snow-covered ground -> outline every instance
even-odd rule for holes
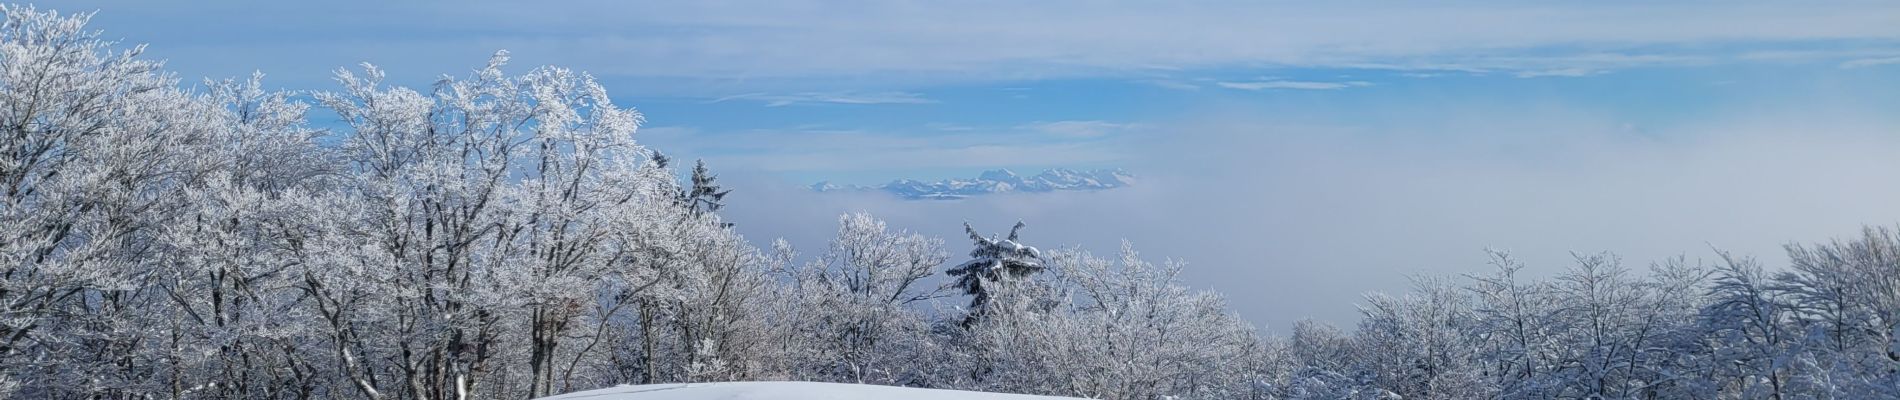
[[[627,385],[547,397],[540,400],[1066,400],[1074,400],[1074,398],[948,390],[910,388],[886,386],[811,382],[719,382],[714,383]]]

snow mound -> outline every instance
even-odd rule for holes
[[[571,393],[544,398],[540,400],[899,400],[1073,400],[1077,398],[898,387],[871,385],[809,382],[719,382],[713,383],[626,385],[609,388]]]

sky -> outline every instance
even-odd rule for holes
[[[1486,248],[1510,250],[1543,276],[1563,270],[1575,252],[1615,251],[1635,272],[1666,256],[1708,261],[1719,248],[1782,265],[1781,246],[1843,237],[1900,221],[1900,2],[1339,2],[909,1],[500,2],[496,1],[157,2],[71,0],[37,4],[62,11],[98,11],[90,26],[146,49],[183,78],[232,77],[263,71],[268,85],[289,90],[335,90],[331,72],[369,62],[385,69],[393,82],[421,86],[442,74],[466,75],[498,50],[509,50],[516,72],[551,64],[592,73],[618,102],[648,117],[636,140],[677,158],[703,159],[734,189],[727,216],[754,240],[784,237],[810,252],[822,247],[842,212],[870,211],[900,227],[950,239],[949,251],[962,254],[961,221],[998,232],[1023,219],[1029,244],[1112,252],[1126,239],[1151,259],[1184,259],[1190,285],[1222,291],[1242,315],[1275,332],[1307,317],[1349,325],[1365,292],[1404,292],[1410,277],[1483,273]],[[873,194],[812,193],[803,186],[821,180],[856,184],[965,177],[1001,167],[1027,173],[1056,168],[1125,168],[1141,179],[1134,187],[1097,192],[1003,195],[960,201],[904,201]]]

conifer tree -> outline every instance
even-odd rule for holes
[[[966,327],[976,322],[986,313],[995,286],[1026,278],[1044,269],[1040,251],[1034,247],[1024,245],[1018,242],[1019,230],[1027,225],[1019,221],[1014,225],[1006,238],[999,240],[995,236],[984,237],[966,222],[965,229],[975,245],[970,255],[972,259],[945,272],[958,278],[953,286],[962,290],[965,294],[973,296],[968,310],[969,314],[962,323]]]

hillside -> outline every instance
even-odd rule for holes
[[[894,399],[917,400],[1058,400],[1075,398],[914,388],[872,385],[808,382],[720,382],[714,383],[631,385],[564,394],[545,398],[540,400],[881,400]]]

